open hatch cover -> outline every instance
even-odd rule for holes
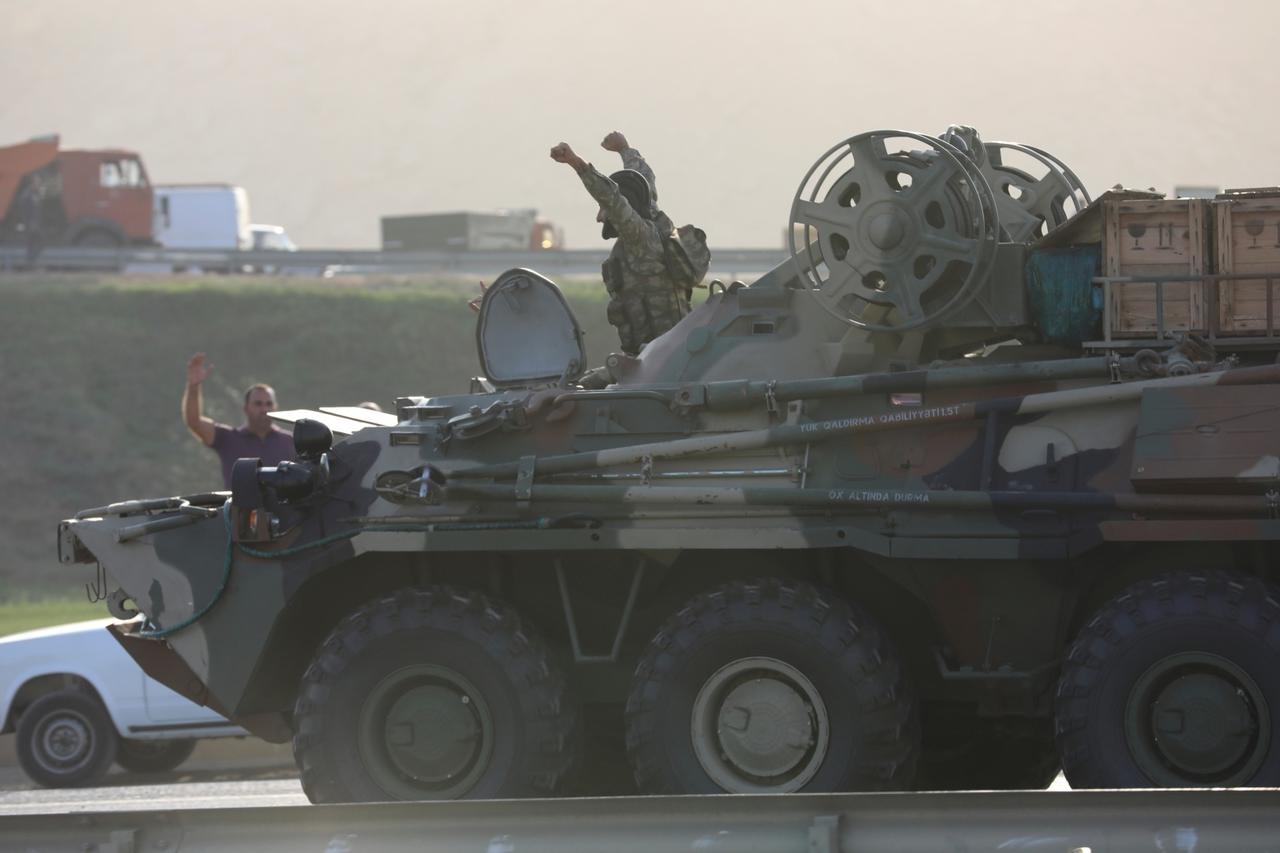
[[[486,291],[480,309],[477,325],[477,341],[479,360],[486,377],[495,387],[555,382],[561,379],[574,380],[584,372],[586,358],[582,332],[569,306],[558,287],[550,280],[530,270],[519,268],[501,274]]]

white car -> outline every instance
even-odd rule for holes
[[[283,227],[275,225],[253,224],[248,227],[251,239],[251,249],[256,252],[297,252],[298,249]],[[249,273],[263,273],[272,275],[295,276],[316,276],[324,278],[331,278],[339,271],[338,267],[328,265],[312,266],[282,263],[246,267],[241,271]]]
[[[114,620],[103,619],[36,630],[0,638],[0,734],[16,732],[16,752],[22,768],[33,781],[47,787],[88,786],[101,779],[113,762],[132,772],[156,772],[174,769],[189,757],[198,738],[244,736],[248,733],[208,708],[195,704],[147,676],[105,627]]]

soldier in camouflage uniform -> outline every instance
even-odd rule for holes
[[[635,356],[644,344],[667,331],[690,311],[687,289],[672,281],[665,260],[665,241],[675,230],[672,221],[657,207],[653,173],[638,151],[630,147],[622,134],[614,131],[603,139],[602,148],[620,153],[625,169],[606,177],[576,154],[566,142],[551,148],[551,159],[570,165],[579,175],[587,189],[601,206],[596,220],[602,223],[602,236],[606,239],[619,238],[602,269],[603,280],[611,298],[607,310],[609,322],[617,328],[623,352]]]

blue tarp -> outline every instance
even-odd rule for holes
[[[1091,245],[1062,249],[1043,249],[1030,252],[1025,271],[1029,306],[1033,320],[1048,343],[1075,346],[1087,340],[1095,340],[1099,337],[1102,315],[1101,292],[1092,285],[1092,278],[1099,275],[1101,252],[1100,246]]]

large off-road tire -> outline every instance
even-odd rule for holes
[[[31,779],[42,786],[53,788],[90,786],[105,775],[116,755],[118,736],[107,712],[98,698],[87,692],[67,690],[40,696],[24,711],[17,727],[16,751],[20,765]]]
[[[425,590],[406,589],[362,607],[335,627],[305,674],[295,709],[294,751],[305,793],[314,803],[471,798],[504,798],[551,794],[576,762],[578,743],[577,707],[539,637],[507,606],[470,590],[436,586]]]
[[[145,740],[124,738],[120,740],[115,761],[123,769],[137,773],[155,773],[173,770],[185,762],[192,754],[196,746],[196,739]]]
[[[801,581],[769,579],[734,582],[694,598],[661,628],[638,665],[626,707],[627,748],[639,788],[644,792],[683,794],[897,789],[910,784],[918,754],[920,735],[914,692],[886,635],[869,616],[833,594]]]
[[[926,728],[925,744],[913,786],[914,790],[1043,790],[1053,783],[1061,768],[1054,739],[1052,720],[1021,720],[1008,722],[970,717],[966,720],[952,722],[965,730],[964,736],[947,738],[945,742],[931,744]]]
[[[1057,738],[1065,776],[1073,788],[1120,787],[1276,786],[1280,781],[1280,602],[1274,588],[1254,578],[1222,572],[1180,572],[1137,583],[1101,609],[1081,632],[1071,648],[1059,682],[1056,711]]]

